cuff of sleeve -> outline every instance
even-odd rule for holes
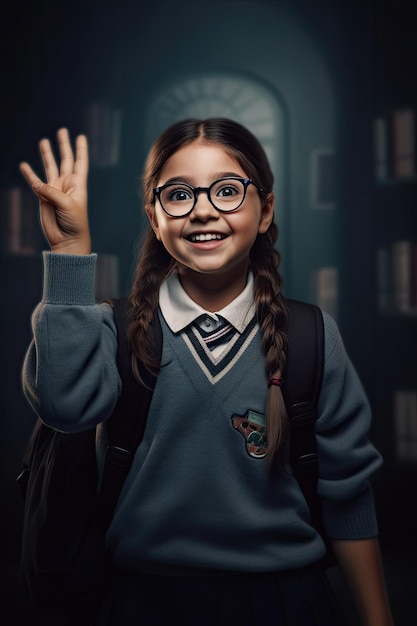
[[[43,303],[64,305],[73,304],[86,306],[95,304],[95,270],[97,254],[85,255],[76,255],[58,254],[47,251],[43,253],[44,274],[43,285],[43,295],[42,299]]]
[[[378,528],[373,499],[371,489],[369,488],[354,499],[344,503],[331,501],[322,499],[323,513],[323,520],[326,532],[331,539],[365,539],[378,536]]]

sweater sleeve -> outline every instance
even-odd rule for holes
[[[316,426],[316,432],[319,460],[319,472],[318,491],[323,503],[323,521],[329,537],[333,539],[358,539],[376,536],[378,531],[369,479],[382,462],[380,455],[368,438],[368,432],[371,422],[371,413],[369,403],[359,378],[346,352],[336,324],[331,317],[323,313],[325,332],[325,354],[324,375],[319,404],[319,414]]]
[[[87,429],[105,420],[111,414],[120,392],[121,383],[116,364],[117,334],[111,306],[96,303],[94,291],[96,255],[81,256],[56,254],[44,252],[44,283],[42,299],[32,314],[32,327],[33,337],[25,357],[22,373],[22,382],[25,395],[34,410],[47,425],[64,432],[75,432]]]

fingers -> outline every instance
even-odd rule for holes
[[[32,168],[27,162],[23,162],[19,164],[19,168],[24,177],[29,185],[33,187],[33,186],[37,186],[43,182],[37,175]]]
[[[83,135],[79,135],[76,139],[75,145],[76,151],[76,158],[74,166],[74,173],[82,176],[86,178],[88,173],[89,160],[88,155],[88,145],[86,137]]]
[[[75,145],[76,154],[74,163],[74,155],[70,140],[69,131],[65,128],[60,128],[57,133],[57,137],[60,155],[61,156],[60,175],[65,176],[74,173],[82,176],[86,178],[88,171],[88,146],[86,136],[80,135],[76,138]],[[51,176],[55,175],[59,176],[57,167],[51,151],[45,154],[48,159],[48,163],[51,169]]]
[[[39,148],[41,155],[42,161],[44,166],[46,177],[48,181],[56,180],[59,176],[59,172],[51,146],[49,139],[42,139],[39,143]]]
[[[57,133],[57,137],[60,155],[61,159],[60,170],[60,174],[64,176],[73,173],[74,169],[74,157],[69,135],[67,128],[60,128]]]
[[[54,207],[70,211],[74,201],[69,195],[59,189],[57,189],[50,184],[45,183],[37,177],[32,184],[32,189],[42,203],[45,201]]]
[[[76,174],[86,179],[87,177],[89,165],[87,138],[83,135],[79,135],[76,139],[75,144],[75,162],[68,129],[62,128],[57,131],[57,137],[61,162],[59,168],[52,149],[50,140],[46,138],[40,140],[39,145],[40,152],[45,171],[47,181],[51,183],[56,180],[61,176]],[[19,164],[21,171],[28,183],[33,186],[42,181],[27,162]]]
[[[44,198],[48,199],[48,189],[52,189],[51,185],[46,185],[37,175],[32,168],[27,162],[23,162],[19,164],[19,168],[24,177],[33,190],[40,198]],[[43,195],[45,191],[47,195]]]
[[[53,202],[60,199],[62,203],[62,199],[65,195],[50,185],[43,182],[37,175],[29,164],[25,162],[19,164],[20,170],[26,180],[38,197],[42,200],[46,200],[50,202]]]

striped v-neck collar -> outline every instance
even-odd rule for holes
[[[236,330],[225,346],[220,355],[216,357],[207,345],[198,329],[193,325],[188,326],[183,332],[182,336],[192,355],[196,363],[204,373],[211,384],[215,384],[225,376],[237,362],[241,354],[252,341],[258,330],[259,327],[255,315],[241,334]]]

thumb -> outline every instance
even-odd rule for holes
[[[55,206],[65,209],[70,205],[71,201],[65,193],[48,184],[41,181],[42,180],[38,180],[32,183],[32,188],[35,194],[42,200],[46,201]]]

